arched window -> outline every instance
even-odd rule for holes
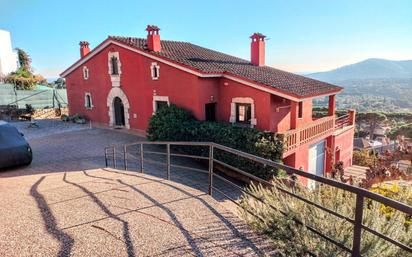
[[[88,109],[92,109],[93,107],[91,94],[89,93],[85,93],[85,107]]]
[[[159,79],[160,73],[160,66],[156,63],[155,62],[151,64],[151,76],[153,80],[155,80]]]
[[[89,77],[89,70],[85,65],[83,68],[83,77],[86,81]]]
[[[112,56],[111,59],[111,65],[112,71],[112,75],[119,75],[118,62],[118,58],[114,56]]]

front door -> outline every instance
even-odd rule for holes
[[[310,146],[309,149],[308,171],[313,174],[320,176],[324,176],[325,156],[325,140],[323,140],[319,142]],[[313,189],[315,186],[315,181],[311,180],[309,180],[308,184],[309,188]]]
[[[115,97],[113,101],[114,109],[115,125],[118,126],[125,126],[125,125],[124,107],[122,101],[119,97]]]

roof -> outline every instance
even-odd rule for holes
[[[191,43],[175,41],[161,40],[162,52],[151,52],[152,54],[164,57],[207,73],[220,73],[227,72],[261,83],[291,94],[302,97],[320,95],[334,92],[342,90],[342,88],[334,85],[280,70],[267,66],[258,66],[254,65],[249,61],[196,45]],[[109,38],[122,43],[148,51],[147,46],[147,40],[142,38],[111,36]]]
[[[363,149],[370,148],[371,146],[370,142],[367,140],[363,138],[354,138],[354,148]]]
[[[316,80],[288,72],[280,70],[267,66],[257,66],[246,60],[209,49],[190,43],[177,41],[161,40],[161,52],[156,52],[150,51],[147,47],[147,40],[142,38],[110,36],[108,39],[146,52],[152,55],[168,59],[174,62],[208,74],[223,74],[234,75],[252,82],[256,82],[272,88],[286,94],[299,98],[311,97],[315,96],[332,94],[340,92],[342,88],[338,86]]]

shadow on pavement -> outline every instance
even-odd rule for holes
[[[35,200],[39,209],[47,232],[60,242],[60,247],[59,251],[57,255],[59,257],[67,257],[71,255],[71,250],[74,243],[74,239],[69,235],[58,228],[56,220],[43,195],[38,192],[38,187],[41,182],[46,178],[43,176],[30,188],[30,194]]]
[[[127,221],[123,220],[116,215],[111,212],[100,200],[94,193],[90,191],[85,187],[76,183],[68,181],[66,177],[66,173],[64,173],[63,180],[64,182],[72,185],[80,189],[90,197],[99,207],[99,208],[111,218],[118,221],[122,223],[123,229],[123,236],[126,249],[127,253],[129,257],[133,257],[135,256],[133,244],[130,235],[128,223]]]

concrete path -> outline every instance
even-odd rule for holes
[[[50,135],[30,140],[35,156],[32,166],[0,172],[0,199],[2,208],[0,214],[0,256],[244,256],[256,256],[270,254],[268,243],[264,238],[251,232],[243,221],[222,205],[219,199],[214,199],[206,194],[206,187],[202,175],[192,176],[193,172],[172,169],[172,182],[163,178],[164,171],[155,165],[145,165],[149,174],[144,174],[104,168],[103,147],[110,144],[117,144],[142,140],[136,136],[117,132],[113,130],[91,129]]]

